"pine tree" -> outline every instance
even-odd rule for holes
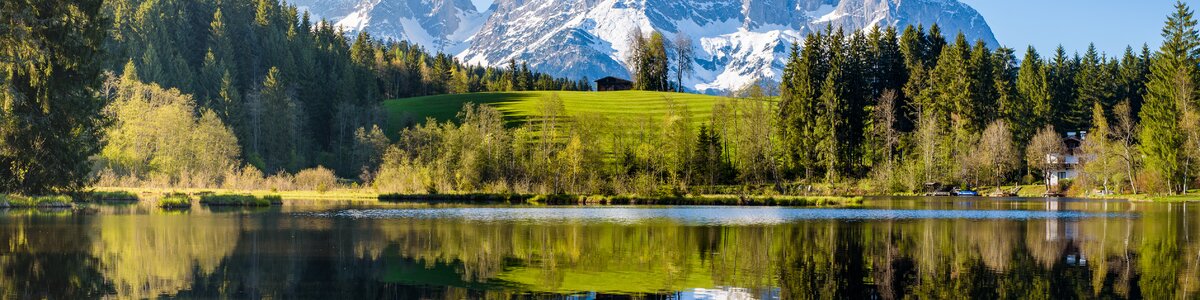
[[[969,129],[974,133],[982,132],[991,122],[997,114],[998,96],[995,85],[995,67],[993,63],[993,54],[983,41],[979,40],[971,49],[967,63],[967,70],[970,75],[968,82],[970,93],[969,105],[965,107],[969,110],[963,114],[971,120]]]
[[[106,31],[105,21],[100,12],[103,0],[14,0],[0,5],[0,19],[5,25],[0,27],[0,52],[5,56],[0,61],[0,193],[16,192],[36,194],[50,192],[77,191],[87,185],[90,166],[88,158],[99,151],[101,131],[104,121],[101,111],[105,105],[105,99],[96,96],[100,85],[102,61],[102,44]]]
[[[820,150],[817,146],[824,132],[830,128],[818,126],[819,118],[819,89],[825,78],[823,50],[824,46],[824,39],[821,33],[807,35],[802,51],[798,46],[794,45],[783,77],[786,81],[781,88],[780,121],[780,128],[784,141],[785,152],[792,167],[802,171],[804,179],[812,179],[817,169],[821,167],[818,154]]]
[[[1121,60],[1119,66],[1116,91],[1115,96],[1119,101],[1129,101],[1134,116],[1137,116],[1137,111],[1141,106],[1146,90],[1146,82],[1148,75],[1148,65],[1147,58],[1140,56],[1134,51],[1132,47],[1127,47]]]
[[[1094,104],[1100,104],[1106,111],[1111,109],[1116,103],[1113,93],[1113,79],[1107,64],[1106,59],[1099,54],[1093,45],[1089,45],[1075,75],[1076,99],[1073,111],[1075,115],[1081,114],[1079,110],[1086,111],[1085,107],[1090,107]],[[1083,128],[1091,127],[1090,117],[1077,116],[1073,119],[1085,120],[1079,125]]]
[[[823,128],[818,145],[819,157],[825,169],[826,182],[835,182],[843,176],[846,163],[850,158],[842,156],[845,139],[843,129],[847,120],[842,118],[846,101],[842,98],[844,86],[841,82],[842,76],[840,61],[835,59],[831,64],[831,68],[821,88],[821,95],[819,99],[820,108],[817,126]]]
[[[1021,124],[1015,132],[1018,139],[1024,141],[1032,137],[1034,130],[1050,123],[1051,114],[1053,110],[1051,101],[1052,95],[1045,63],[1031,45],[1027,50],[1019,70],[1016,86],[1018,92],[1027,111],[1025,116],[1019,118],[1014,116],[1012,124]]]
[[[1017,135],[1018,131],[1011,130],[1012,124],[1024,124],[1018,127],[1032,127],[1027,124],[1034,124],[1030,120],[1031,112],[1030,106],[1022,98],[1017,91],[1018,68],[1013,48],[999,47],[993,54],[993,71],[992,82],[996,95],[996,107],[997,117],[1005,121],[1010,127],[1010,132],[1013,137],[1013,142],[1021,142],[1025,136]]]
[[[1140,112],[1143,130],[1141,131],[1142,151],[1145,157],[1146,170],[1157,173],[1167,183],[1166,190],[1172,193],[1184,192],[1186,178],[1185,173],[1185,154],[1182,150],[1186,138],[1180,128],[1183,106],[1193,106],[1196,99],[1194,85],[1196,81],[1196,69],[1200,38],[1197,34],[1196,22],[1193,18],[1193,13],[1187,5],[1181,2],[1176,2],[1176,10],[1168,19],[1162,31],[1164,41],[1161,47],[1151,60],[1151,69],[1144,103]]]
[[[1052,120],[1055,128],[1059,130],[1073,131],[1085,128],[1080,126],[1085,123],[1086,107],[1080,105],[1075,93],[1075,63],[1066,53],[1065,49],[1061,45],[1055,50],[1055,55],[1050,61],[1048,68],[1048,83],[1051,94]]]

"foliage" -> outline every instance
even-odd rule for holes
[[[316,168],[302,170],[293,176],[294,188],[302,190],[314,190],[320,192],[325,192],[333,188],[338,186],[337,178],[331,170],[319,166]]]
[[[655,30],[647,36],[643,34],[640,28],[633,28],[629,36],[630,42],[626,61],[632,75],[634,84],[633,88],[637,90],[656,91],[669,91],[674,90],[669,83],[670,60],[667,43],[672,43],[661,33]],[[677,55],[688,53],[673,53]]]
[[[1003,184],[1003,180],[1015,170],[1020,160],[1017,149],[1013,144],[1012,134],[1007,123],[1002,120],[998,120],[987,126],[972,152],[976,174],[988,184],[998,187]]]
[[[1042,171],[1044,174],[1063,163],[1065,159],[1062,155],[1066,149],[1065,144],[1051,125],[1047,126],[1039,130],[1029,143],[1025,149],[1026,159],[1030,169]],[[1044,176],[1045,178],[1044,182],[1048,190],[1050,186],[1048,176]]]
[[[190,95],[180,94],[178,90],[161,88],[156,84],[144,84],[137,79],[132,63],[127,65],[125,75],[115,84],[110,92],[114,100],[104,111],[114,121],[105,131],[106,145],[97,158],[98,172],[111,171],[117,176],[130,177],[141,180],[165,175],[173,186],[205,186],[220,181],[223,173],[239,164],[240,148],[232,131],[210,109],[198,108]]]
[[[296,6],[277,1],[161,0],[112,0],[103,2],[100,15],[113,21],[111,26],[99,27],[111,33],[107,39],[97,36],[95,44],[103,43],[109,57],[87,65],[119,70],[124,63],[132,61],[143,81],[192,95],[198,108],[210,109],[234,131],[244,152],[244,160],[269,173],[280,171],[293,172],[318,165],[331,166],[342,177],[354,177],[362,174],[362,166],[335,158],[352,156],[358,149],[352,148],[356,128],[371,129],[373,125],[387,128],[381,117],[354,113],[375,108],[381,99],[469,92],[521,90],[589,90],[588,81],[554,77],[536,71],[514,61],[508,68],[465,65],[450,54],[432,52],[415,43],[374,38],[365,32],[350,37],[329,21],[313,20],[309,14]]]
[[[1122,176],[1126,175],[1125,171],[1119,161],[1119,146],[1113,138],[1114,135],[1105,116],[1100,103],[1094,105],[1092,121],[1093,125],[1086,138],[1083,142],[1081,162],[1085,181],[1081,182],[1084,188],[1094,188],[1099,187],[1102,193],[1109,193],[1121,190],[1113,185],[1123,180]]]
[[[915,190],[927,183],[978,185],[982,179],[996,185],[1016,179],[1024,170],[1043,169],[1044,154],[1022,154],[1026,147],[994,148],[1005,145],[1028,145],[1041,128],[1052,125],[1062,132],[1046,131],[1042,140],[1061,139],[1062,133],[1091,128],[1094,117],[1087,113],[1094,103],[1101,106],[1105,117],[1114,117],[1118,104],[1127,100],[1126,115],[1136,115],[1141,105],[1140,89],[1145,85],[1149,52],[1135,53],[1130,47],[1121,59],[1110,58],[1091,47],[1081,56],[1070,57],[1060,46],[1050,58],[1043,58],[1030,46],[1019,64],[1012,49],[968,41],[960,32],[949,43],[936,25],[928,28],[910,26],[898,34],[894,27],[847,33],[831,26],[806,36],[802,45],[793,44],[782,75],[777,123],[781,152],[775,159],[785,162],[780,172],[785,178],[807,181],[841,182],[869,178],[877,191]],[[1137,128],[1134,117],[1124,127],[1122,153],[1133,148],[1137,139],[1127,134]],[[1133,181],[1134,155],[1125,155],[1127,174],[1122,181]],[[994,124],[1007,124],[1008,129],[987,130]],[[1024,161],[1007,158],[1024,156]]]
[[[65,1],[17,0],[0,3],[0,18],[4,24],[0,29],[0,135],[0,193],[12,192],[35,193],[78,191],[88,183],[88,158],[99,151],[101,132],[105,120],[98,115],[107,100],[97,96],[103,66],[94,62],[102,59],[101,44],[105,36],[106,23],[100,12],[102,0]]]
[[[1200,37],[1197,33],[1192,11],[1183,2],[1177,2],[1176,9],[1168,19],[1162,31],[1164,41],[1158,52],[1151,59],[1150,75],[1146,84],[1147,91],[1140,115],[1142,129],[1140,137],[1142,153],[1145,157],[1145,167],[1160,176],[1165,182],[1167,190],[1172,193],[1186,192],[1191,159],[1184,149],[1190,139],[1200,138],[1192,135],[1200,129],[1193,123],[1197,98],[1196,86],[1197,82],[1197,65],[1200,60]]]

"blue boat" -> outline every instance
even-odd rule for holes
[[[957,196],[981,196],[978,192],[970,190],[957,190],[953,193]]]

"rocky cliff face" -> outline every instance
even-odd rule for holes
[[[655,29],[673,38],[676,34],[687,34],[696,46],[695,76],[684,82],[689,89],[713,92],[737,88],[760,78],[779,79],[789,44],[828,26],[857,30],[880,26],[906,26],[910,24],[939,24],[947,35],[961,31],[971,39],[982,39],[991,45],[998,45],[983,16],[972,8],[955,0],[552,0],[497,0],[490,9],[480,12],[467,0],[303,0],[296,3],[322,17],[330,18],[350,30],[367,30],[374,35],[416,41],[431,49],[454,53],[461,59],[474,64],[501,65],[510,59],[525,61],[534,69],[562,76],[597,78],[605,76],[629,76],[623,64],[630,33],[635,29],[647,33]]]

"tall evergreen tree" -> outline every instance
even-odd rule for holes
[[[1027,124],[1031,126],[1018,126],[1014,133],[1018,140],[1025,141],[1032,137],[1036,130],[1050,123],[1053,110],[1052,103],[1053,94],[1050,89],[1049,76],[1045,62],[1039,55],[1035,48],[1029,46],[1022,60],[1017,79],[1016,87],[1024,105],[1025,113],[1020,117],[1014,116],[1012,124]]]
[[[1148,75],[1148,58],[1140,55],[1131,47],[1127,47],[1120,61],[1120,68],[1117,72],[1117,84],[1114,97],[1119,101],[1129,101],[1133,113],[1136,117],[1139,108],[1141,107],[1146,90],[1146,82]]]
[[[1114,79],[1107,64],[1106,59],[1099,54],[1094,45],[1089,45],[1088,49],[1080,62],[1079,67],[1074,80],[1076,100],[1072,111],[1075,119],[1083,120],[1080,128],[1091,128],[1090,116],[1077,116],[1083,111],[1087,111],[1086,107],[1091,107],[1095,104],[1100,104],[1106,111],[1110,110],[1116,103],[1113,92]]]
[[[105,37],[106,24],[100,13],[102,0],[13,0],[0,5],[0,52],[3,56],[0,60],[0,193],[14,192],[35,194],[78,190],[86,186],[89,170],[88,158],[99,151],[101,130],[105,120],[100,114],[106,99],[97,96],[101,77],[101,47]]]
[[[1140,112],[1143,129],[1140,136],[1146,169],[1157,174],[1165,181],[1167,190],[1174,193],[1184,192],[1186,179],[1184,146],[1186,137],[1181,130],[1181,123],[1184,107],[1194,105],[1197,96],[1195,91],[1197,60],[1200,42],[1192,10],[1184,3],[1176,2],[1176,9],[1167,20],[1162,31],[1164,41],[1158,52],[1153,56],[1145,101]]]
[[[1057,130],[1074,131],[1087,127],[1081,127],[1085,122],[1087,108],[1081,104],[1076,96],[1075,81],[1075,63],[1061,45],[1056,48],[1054,57],[1049,61],[1047,74],[1049,89],[1051,93],[1052,123]]]

